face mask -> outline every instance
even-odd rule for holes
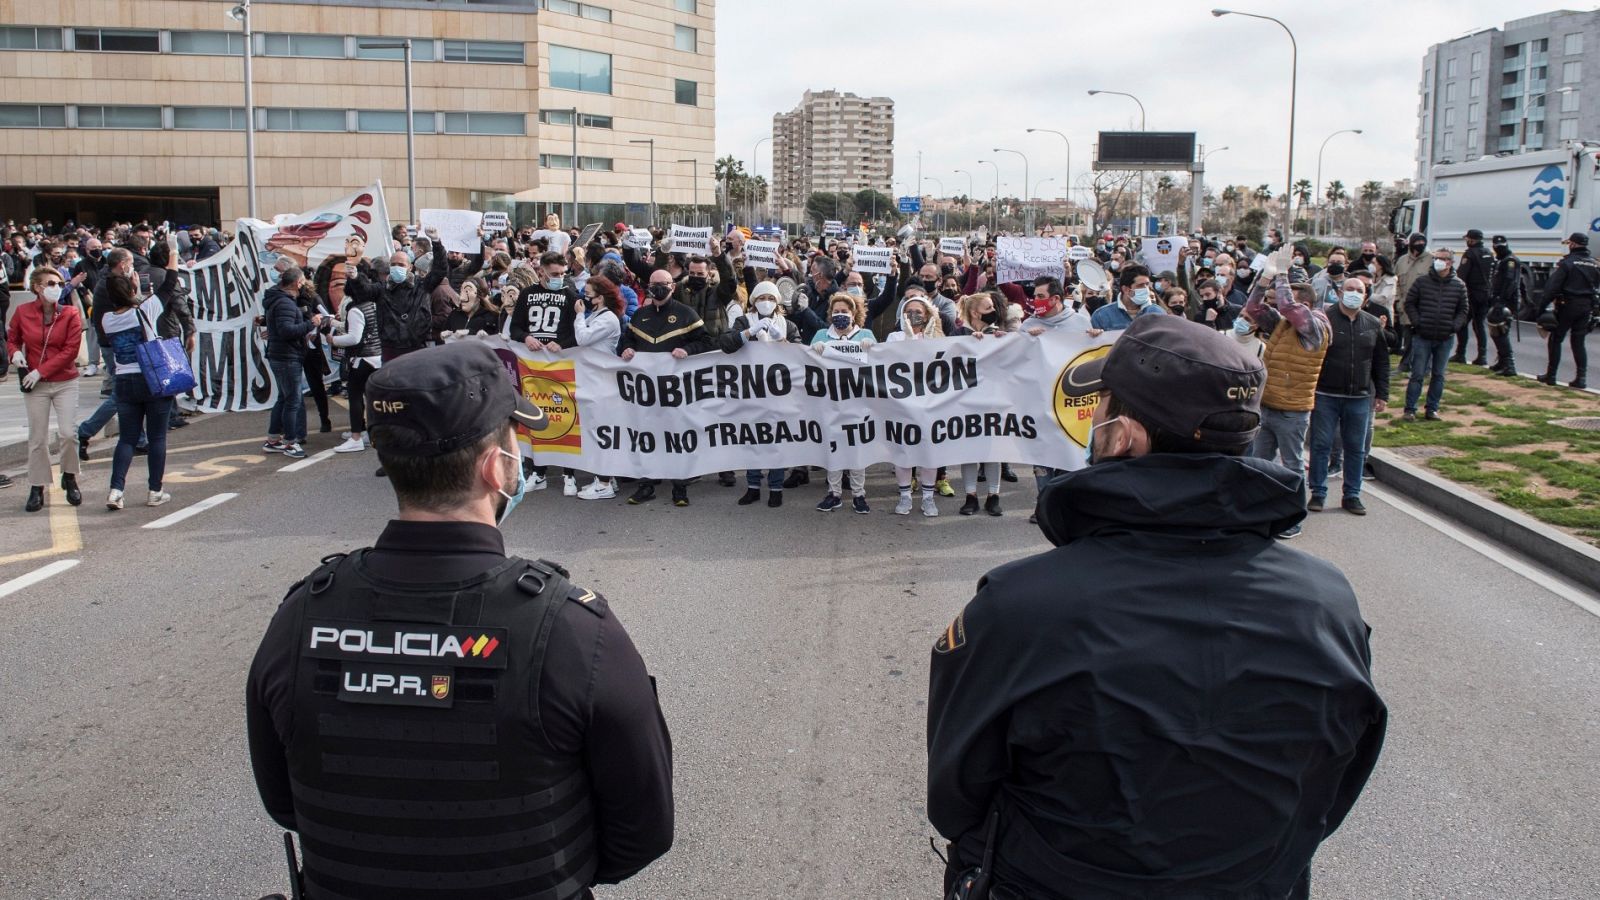
[[[1233,330],[1236,335],[1240,337],[1248,336],[1251,332],[1252,328],[1252,322],[1242,317],[1234,319]]]
[[[1305,263],[1305,257],[1296,255],[1293,259],[1292,264],[1296,266],[1304,267]]]
[[[850,314],[836,313],[831,316],[830,321],[832,326],[836,331],[843,332],[853,323],[853,318]]]
[[[390,281],[396,284],[403,283],[406,279],[408,271],[406,266],[392,265],[389,271],[389,277]]]
[[[769,300],[758,300],[755,304],[758,315],[764,318],[773,315],[777,306],[776,302]]]
[[[922,286],[930,293],[934,293],[937,283],[936,279],[922,279],[921,282]]]
[[[941,289],[940,294],[948,299],[953,299],[956,297],[957,291],[951,288]]]
[[[416,255],[414,251],[409,249],[405,251],[405,253],[409,260],[414,263],[416,259]]]
[[[1225,289],[1229,278],[1226,276],[1219,275],[1214,278],[1215,283],[1219,289]]]
[[[1106,266],[1107,270],[1115,272],[1120,268],[1120,263],[1114,260],[1107,263]]]
[[[562,290],[565,285],[565,276],[550,276],[543,282],[545,289],[553,291]]]
[[[1186,311],[1186,304],[1176,304],[1169,307],[1169,310],[1175,315],[1184,315]]]
[[[498,448],[496,452],[511,459],[516,464],[517,478],[517,486],[513,494],[508,494],[503,490],[496,491],[505,498],[507,502],[497,518],[496,525],[502,525],[512,512],[524,499],[527,489],[527,480],[519,457]]]
[[[926,323],[926,317],[920,310],[906,313],[906,321],[915,328],[920,328]]]
[[[45,288],[43,292],[43,298],[52,303],[56,303],[60,301],[64,290],[59,286],[51,286]]]
[[[1000,312],[997,310],[993,310],[982,315],[982,321],[988,325],[998,325],[1000,321]]]
[[[1363,306],[1364,299],[1361,294],[1353,292],[1343,293],[1341,299],[1341,303],[1346,309],[1357,310]]]
[[[1143,307],[1147,305],[1151,302],[1151,293],[1149,288],[1134,288],[1132,292],[1132,299],[1136,306]]]
[[[1234,251],[1235,247],[1234,243],[1228,243],[1224,245],[1225,251],[1230,253]]]
[[[1043,316],[1047,315],[1052,305],[1050,298],[1033,297],[1029,299],[1029,308],[1034,316]]]
[[[1372,252],[1365,252],[1361,254],[1362,260],[1369,263],[1376,258],[1376,254]]]
[[[672,291],[671,286],[657,283],[649,285],[648,290],[649,296],[658,302],[664,301],[670,296]]]
[[[1433,260],[1433,270],[1440,273],[1447,271],[1450,265],[1448,261],[1440,259]]]
[[[1421,254],[1425,249],[1425,243],[1417,242],[1419,243],[1413,243],[1409,245],[1410,252],[1417,254]]]
[[[858,286],[850,286],[846,288],[846,292],[852,296],[859,297],[864,296],[864,291],[862,287]]]
[[[707,278],[703,276],[696,276],[692,275],[687,277],[686,282],[687,286],[692,290],[698,290],[707,286]]]
[[[1096,463],[1095,442],[1095,437],[1097,429],[1101,429],[1111,424],[1122,421],[1122,417],[1120,417],[1101,423],[1091,423],[1087,438],[1086,455],[1086,463],[1092,465]]]

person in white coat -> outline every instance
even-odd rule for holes
[[[623,302],[618,286],[606,277],[592,274],[586,281],[582,291],[582,303],[574,322],[574,333],[578,348],[594,348],[610,354],[616,354],[621,334],[621,316],[623,312]],[[596,475],[590,484],[575,492],[581,500],[604,500],[616,497],[616,483],[614,478],[606,478]],[[577,472],[568,476],[574,483],[577,479]]]

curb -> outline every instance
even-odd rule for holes
[[[1522,554],[1556,573],[1600,594],[1600,550],[1563,533],[1559,529],[1485,498],[1404,460],[1388,449],[1374,447],[1368,457],[1381,484],[1483,534],[1497,545]]]

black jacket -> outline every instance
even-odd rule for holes
[[[618,353],[631,348],[637,353],[668,352],[681,348],[691,355],[707,352],[718,348],[717,341],[707,333],[699,317],[692,308],[671,298],[664,307],[658,307],[652,302],[640,306],[622,331],[618,346]]]
[[[1334,565],[1276,542],[1272,536],[1305,518],[1303,477],[1269,461],[1215,455],[1156,455],[1104,462],[1061,477],[1048,487],[1037,508],[1042,531],[1056,548],[991,570],[979,583],[977,595],[942,634],[932,653],[928,721],[928,818],[953,844],[947,879],[981,859],[986,816],[997,806],[1001,815],[994,867],[997,878],[1028,898],[1220,897],[1282,900],[1306,880],[1317,845],[1339,827],[1365,785],[1382,747],[1387,711],[1372,683],[1367,629],[1348,581]]]
[[[1389,394],[1389,346],[1382,323],[1377,316],[1365,310],[1360,311],[1353,321],[1338,307],[1329,307],[1326,312],[1331,326],[1331,341],[1323,362],[1316,389],[1318,393],[1347,397],[1372,395],[1387,402]]]
[[[1600,268],[1587,248],[1576,248],[1557,263],[1546,284],[1544,295],[1548,302],[1560,304],[1567,301],[1588,301],[1592,303],[1600,289]]]
[[[1492,304],[1516,310],[1519,306],[1522,270],[1521,262],[1515,255],[1508,252],[1503,256],[1497,257],[1491,279],[1489,297]]]
[[[432,293],[446,278],[448,269],[446,254],[434,253],[427,275],[419,279],[413,269],[404,281],[397,284],[384,277],[380,282],[369,277],[367,272],[358,268],[356,276],[346,283],[346,295],[359,299],[369,299],[377,304],[380,334],[386,352],[405,352],[426,346],[432,334]]]
[[[717,270],[719,281],[715,284],[708,283],[697,289],[689,287],[687,276],[679,280],[673,297],[696,311],[710,336],[719,338],[729,327],[726,308],[736,295],[738,281],[725,252],[711,259]]]
[[[266,320],[267,338],[266,357],[275,360],[303,360],[307,348],[305,337],[315,329],[312,323],[303,313],[296,295],[289,293],[275,284],[267,290],[262,300],[263,314]]]
[[[1488,300],[1490,293],[1490,282],[1495,260],[1489,249],[1481,244],[1468,247],[1463,251],[1458,267],[1457,274],[1466,286],[1471,302],[1482,303]]]
[[[1427,340],[1438,341],[1453,336],[1466,324],[1469,314],[1469,302],[1465,284],[1453,274],[1444,276],[1431,269],[1413,282],[1404,300],[1404,308],[1415,335]]]

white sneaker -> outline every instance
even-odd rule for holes
[[[577,497],[582,500],[602,500],[615,498],[617,494],[614,482],[597,480],[585,487],[577,493]]]
[[[548,485],[548,479],[536,474],[531,474],[528,479],[527,491],[542,491],[547,489]]]
[[[149,494],[146,505],[150,507],[157,507],[165,504],[171,500],[170,493],[163,491],[154,491]]]
[[[574,497],[578,495],[579,491],[576,480],[573,476],[568,475],[563,477],[563,497]]]
[[[367,448],[363,438],[358,438],[350,437],[334,449],[336,453],[347,453],[360,452]]]
[[[922,514],[926,517],[938,517],[940,514],[936,502],[935,497],[931,495],[923,495],[921,506]]]
[[[353,433],[350,431],[341,431],[341,439],[347,441],[352,439]]]
[[[116,511],[124,508],[124,493],[122,490],[110,489],[106,502],[106,506],[109,511]]]
[[[902,492],[894,510],[894,514],[902,516],[909,515],[913,507],[913,503],[911,494]]]

